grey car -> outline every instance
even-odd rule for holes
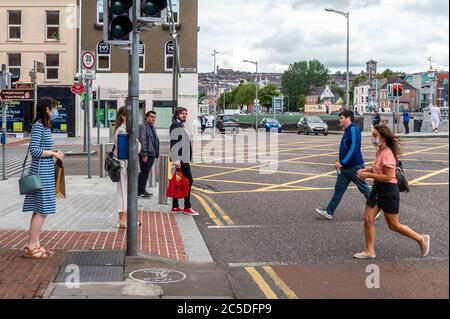
[[[300,134],[304,133],[306,135],[313,134],[317,135],[322,134],[326,136],[328,135],[328,126],[320,117],[316,116],[306,116],[302,118],[301,118],[297,126],[297,133]]]

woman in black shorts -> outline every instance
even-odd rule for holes
[[[366,205],[364,230],[366,239],[366,248],[364,252],[354,255],[356,259],[376,259],[375,246],[375,216],[381,211],[384,211],[386,220],[390,229],[414,240],[419,244],[422,257],[428,256],[430,249],[430,235],[420,235],[408,227],[401,224],[399,219],[400,199],[400,194],[396,177],[396,168],[400,153],[398,140],[388,127],[383,125],[374,128],[373,135],[373,144],[378,148],[373,167],[369,169],[360,170],[357,177],[362,180],[371,179],[375,180],[372,191]]]

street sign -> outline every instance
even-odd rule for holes
[[[6,90],[2,90],[0,93],[0,99],[6,101],[20,100],[23,101],[33,101],[34,99],[34,91],[32,90],[8,89]]]
[[[84,68],[88,70],[90,70],[94,68],[96,63],[96,59],[94,53],[89,51],[85,51],[82,56],[82,63]]]
[[[96,78],[96,72],[92,70],[82,70],[82,78],[88,80],[95,80]]]
[[[34,85],[33,83],[16,83],[15,85],[15,89],[33,89]]]
[[[45,70],[44,63],[36,61],[36,66],[38,74],[39,73],[45,73]]]
[[[80,95],[86,92],[86,89],[84,85],[79,83],[74,83],[71,87],[71,92],[76,95]]]

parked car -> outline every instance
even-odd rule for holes
[[[270,132],[270,131],[278,129],[278,133],[282,133],[283,128],[281,123],[280,123],[275,119],[268,119],[266,118],[262,120],[259,125],[260,128],[265,128],[266,132]]]
[[[320,117],[314,116],[307,116],[302,118],[301,118],[297,126],[297,130],[298,134],[304,133],[306,135],[313,134],[317,135],[322,134],[326,136],[328,135],[328,126]]]
[[[231,132],[237,134],[239,133],[239,121],[236,115],[228,115],[222,114],[217,116],[217,129],[222,133],[227,133]]]

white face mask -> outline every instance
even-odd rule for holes
[[[372,138],[372,143],[374,147],[379,147],[381,144],[381,139],[379,138]]]

